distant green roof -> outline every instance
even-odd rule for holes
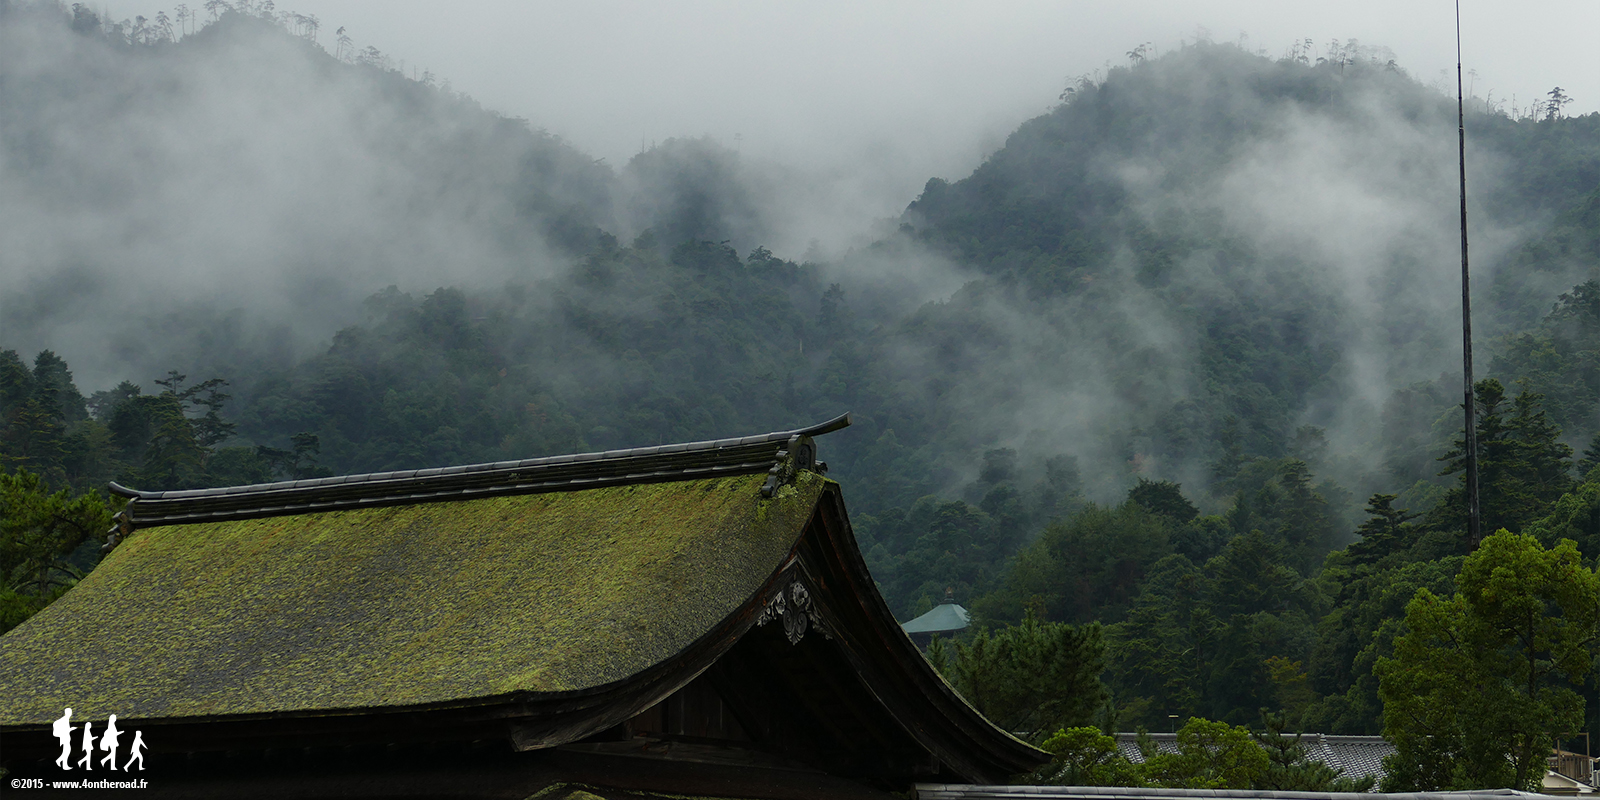
[[[761,497],[762,474],[138,529],[63,598],[0,638],[0,725],[49,723],[71,705],[76,718],[184,717],[449,703],[521,691],[558,692],[594,687],[626,678],[683,650],[753,596],[796,544],[828,480],[803,471],[771,499]]]
[[[964,629],[970,624],[970,616],[966,609],[954,603],[944,603],[901,626],[906,633],[939,633],[952,632]]]

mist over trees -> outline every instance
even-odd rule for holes
[[[1204,41],[1073,83],[1053,111],[1027,122],[964,179],[932,178],[900,215],[853,249],[805,245],[842,236],[804,227],[826,217],[803,177],[769,169],[708,138],[662,141],[614,169],[553,136],[497,114],[314,19],[259,5],[217,3],[117,25],[82,6],[0,4],[0,463],[6,531],[0,610],[9,629],[92,567],[115,504],[99,492],[109,479],[150,491],[456,464],[696,440],[795,427],[852,410],[856,425],[826,441],[830,475],[846,486],[856,535],[886,601],[905,620],[952,591],[989,632],[951,648],[946,675],[1046,741],[1061,728],[1163,726],[1172,714],[1217,720],[1214,737],[1261,721],[1330,733],[1378,733],[1386,723],[1379,665],[1424,647],[1405,627],[1414,596],[1453,597],[1470,558],[1463,531],[1453,102],[1353,42],[1314,63],[1300,47],[1279,60]],[[1593,569],[1600,539],[1600,113],[1568,119],[1556,94],[1535,113],[1508,113],[1476,100],[1467,118],[1479,361],[1478,424],[1486,531],[1503,527]],[[1095,702],[1037,713],[1005,675],[1032,673],[1007,652],[1073,651],[1072,680]],[[1102,742],[1083,732],[1055,740],[1075,775],[1127,772],[1083,756]],[[1589,720],[1600,718],[1596,677],[1573,669]],[[1268,760],[1245,783],[1283,778]]]

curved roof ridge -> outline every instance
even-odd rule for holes
[[[816,436],[839,430],[852,424],[848,412],[828,421],[799,429],[715,440],[542,457],[465,465],[380,472],[214,488],[150,492],[135,490],[112,481],[108,485],[112,493],[124,497],[147,500],[186,499],[382,481],[398,480],[601,461],[611,461],[655,455],[700,452],[757,444],[785,442],[794,435]]]
[[[372,473],[208,489],[144,492],[110,482],[110,492],[133,500],[122,516],[129,525],[176,524],[517,494],[523,494],[756,473],[772,471],[785,457],[789,442],[839,430],[851,424],[849,412],[831,420],[799,429],[726,439],[446,467]],[[814,454],[814,448],[807,448],[806,465]]]

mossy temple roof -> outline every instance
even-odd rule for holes
[[[805,430],[734,440],[522,462],[205,491],[135,494],[131,517],[137,527],[74,589],[0,640],[0,726],[47,724],[71,705],[77,717],[172,718],[453,703],[522,692],[571,692],[618,681],[679,653],[752,597],[792,550],[828,480],[806,468],[775,482],[793,444],[810,444]],[[329,487],[344,489],[350,508],[301,510]],[[480,479],[477,493],[437,479]],[[416,502],[420,482],[428,500],[473,497],[455,502]]]
[[[488,464],[179,492],[113,491],[129,498],[100,565],[56,602],[0,638],[0,763],[20,769],[53,770],[50,725],[70,706],[75,720],[102,720],[116,713],[123,728],[143,728],[157,755],[183,754],[202,786],[207,754],[253,754],[265,764],[292,750],[310,789],[351,748],[499,746],[543,760],[479,763],[486,780],[529,781],[554,769],[622,783],[642,741],[678,736],[676,747],[713,747],[718,757],[767,766],[740,774],[777,792],[794,781],[787,753],[827,775],[905,789],[914,778],[954,776],[991,781],[1034,768],[1048,757],[987,722],[931,669],[878,595],[850,529],[839,485],[826,478],[812,437],[848,426],[848,415],[810,428],[725,440]],[[683,787],[709,786],[715,771],[692,754],[679,756]],[[657,789],[660,763],[634,776]]]

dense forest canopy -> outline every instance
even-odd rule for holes
[[[857,535],[887,601],[905,619],[952,590],[985,627],[1104,653],[1081,660],[1106,669],[1104,701],[1048,723],[1161,724],[1175,713],[1252,724],[1266,705],[1281,723],[1339,732],[1377,732],[1383,724],[1378,677],[1418,588],[1448,597],[1469,554],[1462,543],[1454,102],[1354,44],[1325,59],[1271,58],[1204,41],[1079,81],[963,179],[934,179],[869,243],[844,253],[772,251],[806,237],[783,221],[791,188],[710,139],[669,140],[614,169],[564,142],[336,38],[329,54],[309,20],[264,6],[217,4],[203,14],[116,25],[81,6],[5,4],[0,50],[0,454],[7,525],[5,626],[12,626],[92,566],[110,505],[97,491],[109,480],[154,490],[454,464],[700,439],[789,428],[852,410],[857,424],[827,442],[827,461],[848,492]],[[1476,100],[1467,114],[1486,529],[1531,533],[1547,548],[1571,537],[1591,567],[1600,545],[1600,114],[1512,117]],[[1003,646],[974,644],[957,685],[981,691],[974,665]]]

